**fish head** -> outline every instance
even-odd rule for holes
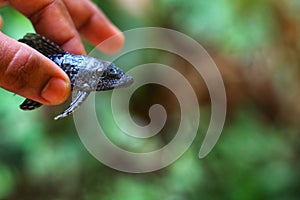
[[[109,90],[111,89],[125,87],[131,85],[134,79],[119,68],[114,64],[110,62],[106,62],[105,65],[104,69],[99,79],[99,80],[96,91]]]

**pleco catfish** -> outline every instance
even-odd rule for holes
[[[55,63],[67,74],[70,79],[73,96],[70,106],[61,114],[53,118],[56,120],[67,116],[74,112],[84,101],[92,91],[99,91],[108,90],[120,87],[124,87],[130,85],[133,81],[132,77],[126,74],[111,62],[104,61],[92,57],[72,54],[65,51],[48,39],[38,34],[28,33],[21,39],[19,41],[24,43],[35,49],[47,57]],[[30,99],[26,99],[20,106],[21,109],[26,110],[32,110],[42,106],[39,102],[34,101]]]

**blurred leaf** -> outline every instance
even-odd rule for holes
[[[232,52],[239,54],[255,51],[263,44],[269,44],[272,40],[272,33],[274,33],[275,27],[274,18],[269,6],[268,1],[262,1],[258,0],[252,1],[241,1],[237,0],[233,1],[226,0],[206,1],[190,0],[192,1],[174,0],[161,0],[162,9],[167,11],[165,17],[171,19],[173,26],[197,39],[203,43],[215,44],[215,45],[220,47],[226,52]]]
[[[3,24],[2,32],[13,38],[17,40],[18,39],[22,38],[26,33],[30,33],[35,32],[29,20],[22,15],[20,13],[8,6],[6,7],[0,8],[0,15],[2,15],[4,23]]]
[[[13,175],[10,169],[4,165],[1,165],[1,162],[0,164],[0,199],[3,199],[9,195],[13,190],[14,184],[15,184]]]

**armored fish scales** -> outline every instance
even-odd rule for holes
[[[62,113],[54,118],[55,120],[66,117],[75,111],[85,100],[92,91],[98,91],[109,90],[120,87],[124,87],[130,85],[133,81],[132,77],[126,74],[111,62],[105,61],[88,56],[72,54],[62,49],[56,44],[45,37],[34,33],[28,33],[21,39],[19,41],[28,45],[38,51],[58,65],[68,76],[70,80],[73,96],[72,101],[68,108]],[[41,106],[41,103],[28,99],[26,99],[20,106],[21,109],[26,110],[32,110]]]

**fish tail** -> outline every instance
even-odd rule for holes
[[[38,102],[34,101],[30,99],[25,99],[24,101],[20,106],[21,109],[24,110],[33,110],[40,107],[41,105],[42,107],[42,104]]]

